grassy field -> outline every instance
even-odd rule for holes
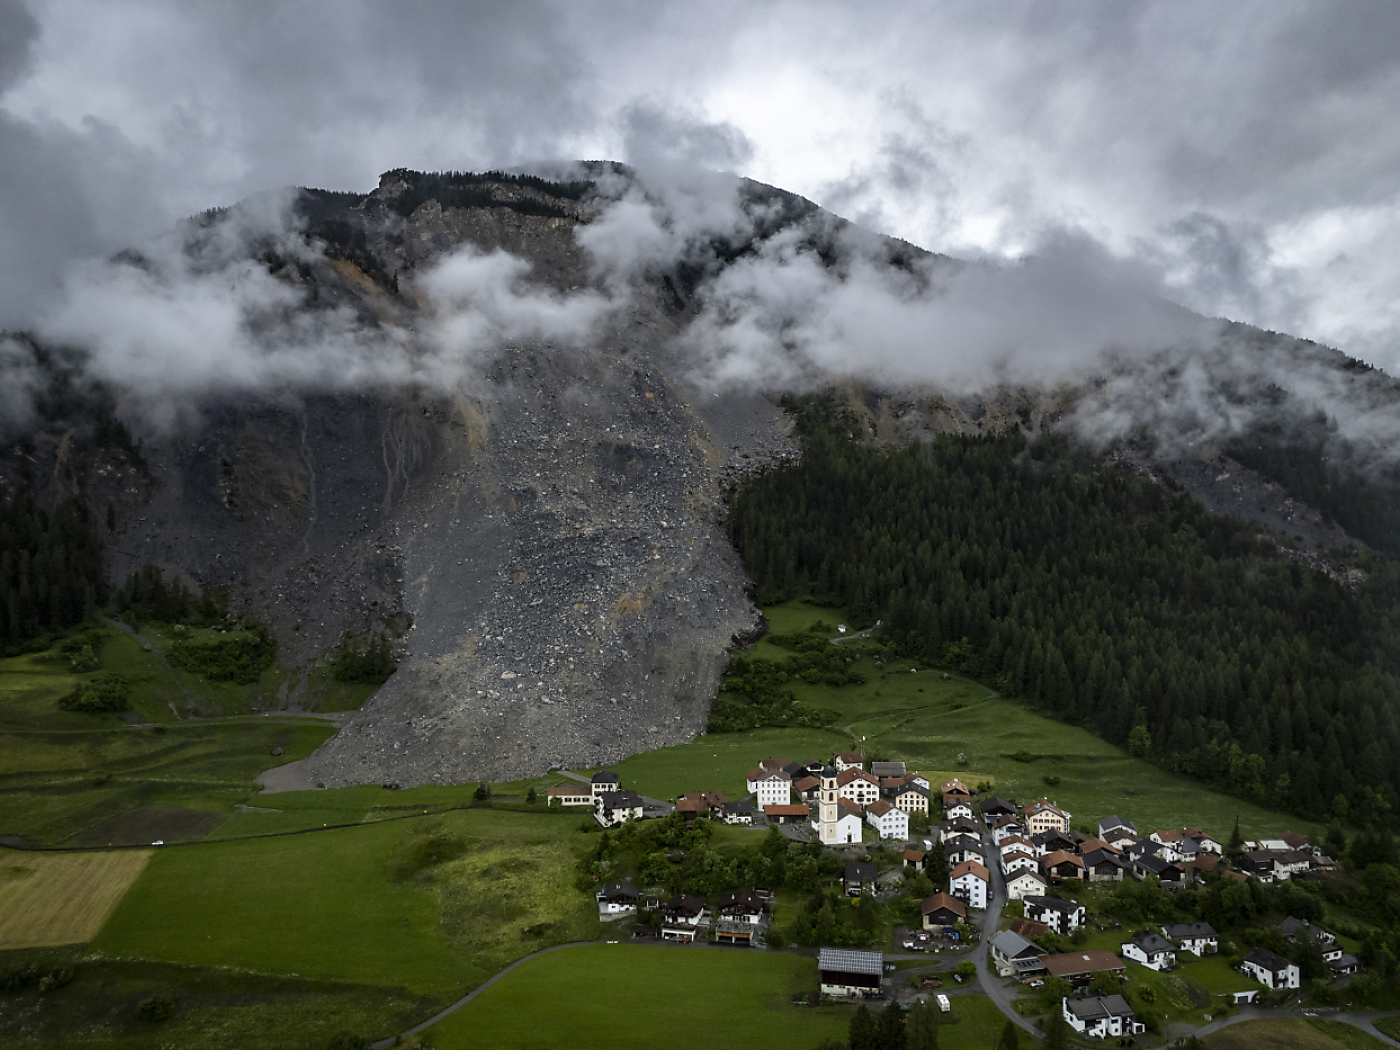
[[[443,998],[464,992],[509,962],[545,944],[597,936],[596,910],[590,898],[572,888],[572,840],[579,835],[577,817],[469,810],[347,829],[239,842],[216,842],[158,852],[93,944],[97,950],[113,956],[198,966],[227,966],[254,972],[413,989],[415,993]],[[436,828],[467,843],[466,855],[402,882],[395,882],[390,869],[410,839]],[[550,927],[533,936],[522,931],[544,924]]]
[[[1209,1050],[1379,1050],[1387,1044],[1351,1025],[1318,1019],[1289,1018],[1246,1021],[1229,1026],[1206,1037],[1205,1041]]]
[[[15,949],[64,945],[89,941],[97,934],[127,890],[145,868],[151,852],[137,851],[49,855],[0,850],[0,951]]]
[[[751,952],[697,949],[675,946],[598,945],[564,949],[529,961],[427,1033],[436,1050],[619,1050],[667,1046],[673,1050],[773,1046],[812,1047],[824,1038],[845,1039],[851,1008],[792,1006],[789,996],[817,988],[816,962],[808,957]]]
[[[950,996],[952,1010],[939,1029],[939,1050],[986,1050],[994,1045],[1006,1022],[1006,1017],[988,997],[979,995]],[[1023,1047],[1029,1045],[1031,1041],[1023,1031],[1020,1035]]]

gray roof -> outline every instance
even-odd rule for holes
[[[628,897],[635,899],[640,895],[637,887],[629,882],[624,881],[605,884],[599,890],[597,895],[600,900],[618,897]]]
[[[1130,821],[1116,815],[1110,815],[1099,821],[1098,827],[1104,831],[1117,827],[1122,827],[1127,829],[1136,834],[1137,830],[1135,825]]]
[[[1150,953],[1164,951],[1171,951],[1173,947],[1169,941],[1157,934],[1149,932],[1141,932],[1134,936],[1130,941],[1145,952]]]
[[[1012,960],[1028,950],[1037,955],[1047,954],[1030,940],[1011,930],[1004,930],[991,940],[991,945],[1003,956]]]
[[[618,776],[614,773],[605,770],[595,773],[591,778],[591,783],[618,783]]]
[[[857,973],[875,975],[881,975],[883,971],[883,957],[881,953],[822,948],[819,953],[819,970],[825,972]]]
[[[850,881],[859,880],[863,881],[876,878],[877,870],[875,864],[851,861],[845,865],[844,874],[845,880]]]
[[[1110,996],[1069,1001],[1068,1008],[1078,1019],[1088,1022],[1108,1017],[1135,1016],[1131,1008],[1121,995]]]
[[[906,764],[902,761],[886,761],[882,762],[872,762],[870,772],[878,777],[902,776],[906,774]]]
[[[1024,905],[1053,910],[1067,914],[1071,914],[1081,909],[1082,905],[1074,902],[1046,896],[1028,896],[1024,898]]]
[[[1287,959],[1263,947],[1255,947],[1245,956],[1243,961],[1256,964],[1272,972],[1281,972],[1291,965]]]
[[[1205,938],[1217,938],[1217,932],[1209,923],[1199,922],[1197,923],[1182,923],[1166,925],[1162,928],[1166,936],[1175,940],[1181,940]]]

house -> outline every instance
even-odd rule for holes
[[[758,789],[758,782],[766,776],[773,773],[786,772],[792,764],[792,760],[785,758],[771,758],[762,760],[757,768],[751,771],[747,777],[747,790],[751,793],[756,793]],[[791,780],[791,772],[788,776]]]
[[[973,908],[986,909],[989,885],[988,871],[983,865],[974,861],[965,861],[950,870],[950,887],[952,894]]]
[[[973,811],[970,803],[966,800],[953,795],[950,799],[944,799],[944,819],[965,819],[969,821],[973,819]]]
[[[964,834],[958,834],[945,839],[943,844],[947,863],[951,866],[961,863],[966,860],[973,860],[985,866],[986,856],[981,840],[975,836]]]
[[[1188,828],[1185,833],[1198,842],[1202,852],[1222,857],[1224,851],[1222,844],[1212,836],[1195,828]]]
[[[992,796],[982,801],[980,807],[984,819],[989,825],[998,818],[1005,817],[1015,818],[1019,813],[1019,809],[1013,804],[1006,800],[996,796]]]
[[[904,851],[902,859],[904,868],[912,868],[917,871],[923,871],[927,860],[927,855],[924,851],[909,849]]]
[[[879,762],[871,762],[870,771],[877,779],[889,777],[903,777],[907,774],[906,765],[901,761],[883,761]]]
[[[1358,973],[1360,969],[1359,959],[1353,955],[1340,952],[1335,958],[1326,960],[1330,970],[1335,976],[1339,976]]]
[[[858,768],[849,768],[837,775],[836,781],[839,796],[850,800],[861,806],[866,806],[880,798],[880,789],[878,780],[870,774]]]
[[[779,805],[786,806],[791,804],[791,793],[792,779],[791,774],[783,770],[771,772],[756,770],[749,774],[752,790],[756,796],[756,803],[760,808],[770,805]]]
[[[773,825],[796,824],[802,824],[810,822],[811,813],[809,805],[802,803],[796,804],[768,804],[763,806],[763,814],[768,823]]]
[[[722,819],[726,824],[735,825],[751,825],[754,813],[752,803],[746,799],[738,801],[725,803],[722,812]]]
[[[1031,836],[1037,855],[1042,857],[1057,851],[1076,853],[1079,839],[1071,832],[1056,829],[1036,833]]]
[[[951,927],[966,921],[966,907],[963,902],[945,893],[939,892],[921,901],[922,927],[929,930]]]
[[[965,799],[970,799],[972,794],[971,790],[962,782],[955,778],[942,784],[940,789],[945,798],[950,795],[958,795]]]
[[[721,900],[717,912],[720,920],[757,925],[762,925],[766,912],[765,902],[754,893],[740,891],[726,894]]]
[[[1223,873],[1224,866],[1226,862],[1222,856],[1203,851],[1194,858],[1191,865],[1193,873],[1197,876],[1197,881],[1204,881],[1203,876],[1210,873],[1217,872]]]
[[[640,892],[636,886],[626,881],[605,884],[598,889],[595,895],[598,904],[600,920],[607,921],[636,913]]]
[[[1021,917],[1019,918],[1012,918],[1009,927],[1013,931],[1028,939],[1033,940],[1049,932],[1049,927],[1045,924]]]
[[[1284,842],[1286,848],[1290,850],[1301,850],[1312,851],[1315,849],[1310,844],[1308,839],[1304,836],[1287,830],[1278,837]]]
[[[882,953],[823,948],[819,952],[818,965],[821,994],[836,997],[859,998],[876,998],[880,996],[881,982],[884,966]]]
[[[1002,977],[1014,976],[1023,979],[1034,973],[1044,972],[1042,959],[1046,952],[1027,938],[1010,930],[999,932],[990,942],[990,957],[998,975]]]
[[[1129,866],[1111,849],[1101,848],[1084,853],[1082,857],[1084,868],[1084,878],[1089,882],[1122,881]]]
[[[847,751],[835,752],[833,759],[833,764],[839,774],[849,768],[863,768],[864,760],[862,753]]]
[[[1024,900],[1028,897],[1043,896],[1049,884],[1037,869],[1023,869],[1008,875],[1006,881],[1007,895],[1009,900]]]
[[[1322,928],[1300,919],[1289,917],[1277,926],[1278,931],[1290,944],[1302,941],[1313,943],[1325,949],[1328,945],[1334,945],[1336,941],[1335,935]]]
[[[1138,836],[1123,826],[1104,830],[1099,836],[1101,840],[1121,850],[1139,841]]]
[[[546,794],[547,805],[554,805],[567,807],[582,806],[592,807],[594,798],[591,788],[581,784],[573,783],[571,784],[561,784],[547,789]]]
[[[1028,870],[1040,873],[1040,863],[1038,859],[1021,849],[1014,848],[1002,854],[1001,861],[1002,870],[1008,877],[1014,872]],[[1042,882],[1046,881],[1042,877]]]
[[[602,769],[591,777],[591,794],[594,801],[600,796],[618,790],[619,780],[616,774]]]
[[[846,863],[843,874],[842,884],[845,895],[849,897],[859,897],[865,892],[873,893],[877,874],[876,866],[869,863],[852,861]]]
[[[1161,928],[1163,935],[1176,944],[1179,950],[1189,952],[1200,957],[1218,951],[1218,935],[1214,928],[1207,922],[1169,924]]]
[[[998,844],[1000,852],[1004,856],[1014,850],[1020,850],[1038,858],[1039,854],[1034,843],[1026,837],[1018,835],[1011,835],[1006,837]]]
[[[612,827],[630,820],[641,819],[645,810],[641,798],[636,792],[629,790],[614,790],[595,797],[594,819],[605,828]]]
[[[1182,864],[1165,860],[1159,856],[1145,855],[1133,863],[1133,874],[1141,880],[1154,875],[1159,881],[1161,888],[1169,890],[1179,889],[1185,884],[1187,877],[1187,870]]]
[[[1281,866],[1278,862],[1279,854],[1271,850],[1249,850],[1233,858],[1242,872],[1263,882],[1272,882],[1282,877]]]
[[[1150,840],[1164,846],[1174,846],[1186,837],[1182,831],[1173,829],[1160,829],[1153,832],[1148,836]]]
[[[1088,950],[1048,955],[1042,961],[1050,975],[1068,980],[1074,987],[1079,988],[1088,984],[1097,973],[1110,972],[1122,979],[1126,974],[1126,967],[1122,960],[1113,953],[1103,950]]]
[[[945,842],[948,837],[959,834],[978,835],[979,831],[978,825],[972,820],[965,818],[959,818],[942,821],[938,826],[939,834]]]
[[[892,797],[894,804],[907,813],[918,813],[927,814],[929,810],[929,790],[911,782],[906,784],[893,793]]]
[[[909,839],[909,818],[905,812],[883,800],[877,800],[866,806],[866,821],[875,828],[882,839],[905,840]]]
[[[1010,816],[1003,816],[993,819],[990,825],[993,841],[999,845],[1007,838],[1014,836],[1029,839],[1025,834],[1024,828],[1017,818]]]
[[[1099,821],[1097,827],[1098,837],[1107,841],[1109,832],[1121,829],[1126,831],[1129,837],[1138,838],[1137,827],[1131,821],[1116,815],[1110,815]]]
[[[662,903],[661,908],[662,923],[661,928],[661,939],[690,942],[695,940],[700,928],[704,924],[708,915],[704,900],[692,895],[682,895]]]
[[[1120,952],[1122,956],[1159,972],[1175,968],[1176,959],[1172,944],[1162,936],[1155,933],[1144,931],[1135,935],[1131,940],[1123,942],[1120,946]]]
[[[1063,850],[1058,850],[1041,858],[1041,871],[1051,882],[1082,878],[1084,873],[1084,860],[1076,855]]]
[[[681,814],[687,823],[692,823],[700,816],[721,818],[726,800],[724,792],[700,792],[684,794],[677,799],[675,804],[676,812]]]
[[[1048,800],[1042,798],[1026,807],[1024,812],[1027,829],[1033,834],[1054,830],[1066,832],[1070,830],[1071,815]]]
[[[820,790],[821,783],[820,778],[808,775],[792,783],[792,789],[803,802],[810,802],[816,800]]]
[[[1103,1039],[1138,1035],[1146,1031],[1145,1025],[1137,1020],[1135,1014],[1121,994],[1073,1000],[1062,998],[1062,1009],[1066,1022],[1077,1032],[1086,1036]]]
[[[1270,950],[1257,946],[1245,956],[1240,965],[1241,971],[1273,990],[1296,989],[1300,987],[1300,972],[1298,967]]]
[[[1032,920],[1045,923],[1049,929],[1061,936],[1067,936],[1084,923],[1086,919],[1086,910],[1082,904],[1047,896],[1030,896],[1023,899],[1024,916]]]

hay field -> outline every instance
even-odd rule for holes
[[[0,851],[0,950],[64,945],[88,941],[96,935],[123,896],[145,867],[152,851],[142,850],[65,854],[44,854],[5,850]]]

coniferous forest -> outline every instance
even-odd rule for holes
[[[1400,571],[1388,557],[1367,558],[1368,581],[1358,595],[1291,559],[1254,524],[1209,513],[1199,503],[1055,438],[943,436],[927,444],[891,449],[862,444],[819,411],[799,415],[804,456],[756,474],[731,494],[730,532],[765,603],[806,595],[841,603],[861,623],[880,619],[902,649],[974,676],[1054,717],[1075,722],[1170,768],[1241,796],[1325,819],[1369,820],[1387,814],[1400,788],[1400,646]]]
[[[107,599],[103,580],[100,539],[84,505],[76,499],[63,504],[51,515],[39,508],[26,490],[7,498],[0,497],[0,651],[15,652],[27,641],[77,625]]]

